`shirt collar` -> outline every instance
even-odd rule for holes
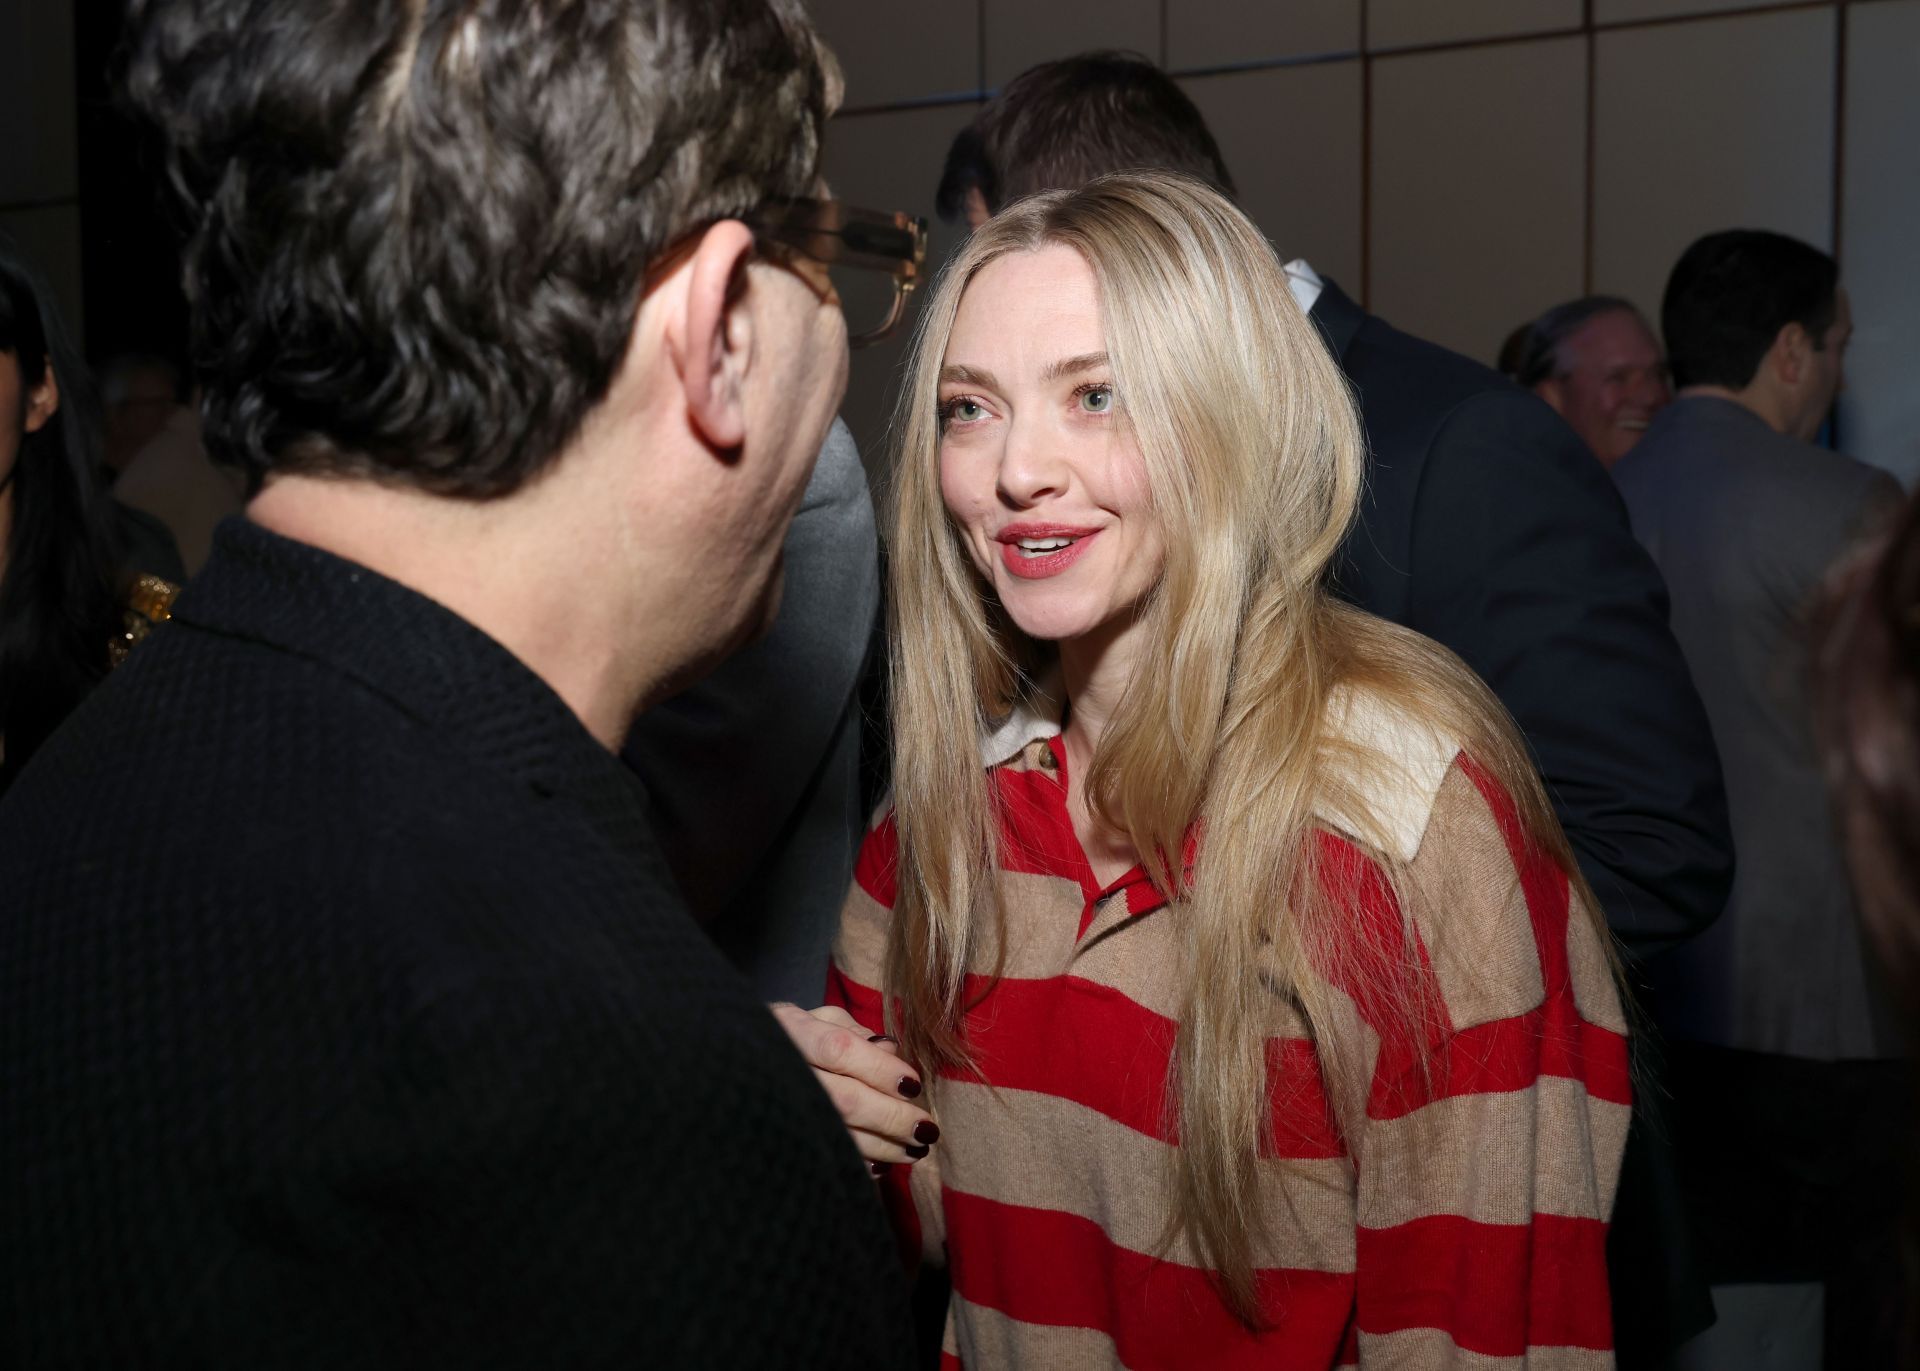
[[[1304,258],[1297,258],[1285,264],[1283,268],[1290,291],[1303,313],[1311,313],[1324,288],[1322,279]]]
[[[506,773],[541,796],[569,793],[629,836],[633,819],[645,824],[645,792],[631,772],[598,743],[546,682],[493,638],[444,606],[372,570],[310,545],[280,536],[242,517],[230,517],[217,528],[210,560],[173,605],[173,619],[201,629],[267,645],[333,669],[382,697],[447,743]]]
[[[1336,830],[1354,836],[1374,829],[1397,860],[1410,863],[1417,853],[1438,792],[1459,751],[1457,742],[1440,736],[1426,724],[1374,694],[1339,687],[1328,704],[1328,722],[1338,736],[1382,763],[1350,778],[1354,789],[1365,799],[1370,824],[1329,805],[1316,806],[1316,816]],[[997,725],[982,736],[982,762],[990,768],[1006,764],[1034,741],[1059,736],[1064,715],[1064,691],[1056,665]]]

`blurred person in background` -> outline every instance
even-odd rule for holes
[[[1574,429],[1604,466],[1611,467],[1637,443],[1651,420],[1671,399],[1667,368],[1658,342],[1637,309],[1625,299],[1596,294],[1555,306],[1510,336],[1500,354],[1499,369],[1519,385],[1541,397]]]
[[[1920,500],[1910,500],[1891,535],[1844,565],[1832,576],[1819,623],[1814,694],[1824,767],[1836,801],[1839,826],[1864,927],[1895,997],[1905,1026],[1910,1057],[1920,1045]],[[1920,1136],[1915,1135],[1910,1093],[1904,1258],[1906,1307],[1902,1366],[1920,1367]]]
[[[181,372],[170,360],[154,352],[127,352],[112,357],[99,368],[99,387],[105,422],[102,461],[110,479],[124,471],[135,456],[163,427],[188,398]]]
[[[214,529],[222,518],[241,512],[247,493],[240,475],[216,465],[206,451],[196,395],[187,403],[170,403],[158,428],[150,432],[121,463],[112,488],[115,499],[162,522],[173,535],[187,576],[197,573],[211,552]]]
[[[153,622],[165,616],[175,585],[150,575],[128,571],[115,508],[98,482],[98,419],[84,366],[68,340],[45,283],[10,240],[0,235],[0,793],[48,736]]]
[[[1662,327],[1678,396],[1613,472],[1637,534],[1661,568],[1672,596],[1672,624],[1710,716],[1725,772],[1739,867],[1726,914],[1713,929],[1650,970],[1656,1015],[1670,1042],[1676,1144],[1724,1322],[1707,1339],[1714,1366],[1741,1366],[1758,1339],[1805,1351],[1832,1369],[1889,1366],[1897,1266],[1891,1220],[1905,1146],[1906,1048],[1865,946],[1811,724],[1809,619],[1828,569],[1897,510],[1901,491],[1890,474],[1813,443],[1841,388],[1851,309],[1832,256],[1767,230],[1731,230],[1701,237],[1675,263],[1662,300]]]

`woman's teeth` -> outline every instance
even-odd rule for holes
[[[1024,555],[1035,557],[1052,553],[1070,546],[1074,540],[1066,537],[1054,537],[1050,538],[1024,538],[1019,540],[1017,546]]]

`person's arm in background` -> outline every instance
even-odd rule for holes
[[[1424,467],[1411,536],[1411,595],[1407,624],[1455,651],[1498,695],[1531,745],[1562,825],[1613,930],[1633,957],[1645,959],[1697,935],[1720,915],[1733,879],[1733,851],[1720,766],[1707,718],[1668,623],[1666,589],[1651,559],[1633,538],[1622,502],[1601,465],[1542,401],[1516,392],[1489,392],[1463,403],[1437,430]]]
[[[769,635],[637,722],[622,755],[648,786],[660,840],[691,908],[765,999],[814,1004],[826,979],[828,951],[867,815],[860,805],[858,687],[879,606],[878,538],[866,477],[850,433],[835,420],[784,546],[784,597]]]

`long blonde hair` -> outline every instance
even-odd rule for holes
[[[1076,249],[1095,274],[1118,409],[1142,453],[1166,551],[1163,575],[1141,611],[1139,667],[1099,742],[1087,783],[1090,809],[1131,841],[1177,909],[1186,958],[1174,1072],[1178,1133],[1170,1211],[1221,1277],[1234,1308],[1251,1319],[1256,1159],[1266,1123],[1263,1024],[1274,993],[1294,997],[1311,1025],[1331,1100],[1366,1098],[1366,1045],[1332,1031],[1334,984],[1380,986],[1416,1031],[1433,1008],[1406,991],[1415,981],[1363,954],[1316,872],[1316,812],[1341,814],[1398,888],[1406,873],[1365,795],[1391,765],[1327,724],[1333,691],[1366,691],[1457,743],[1514,796],[1526,826],[1578,884],[1578,874],[1518,735],[1496,700],[1458,660],[1425,639],[1340,603],[1325,588],[1326,572],[1354,517],[1363,478],[1363,438],[1344,378],[1294,299],[1271,246],[1229,201],[1194,180],[1163,173],[1130,173],[1019,201],[977,231],[942,275],[919,324],[899,405],[891,573],[894,804],[899,842],[898,893],[888,952],[889,1029],[922,1065],[965,1062],[963,979],[983,947],[1005,945],[994,873],[997,822],[979,739],[1030,691],[1053,650],[1015,628],[969,559],[944,508],[939,483],[938,375],[962,295],[981,269],[1001,256],[1058,244]],[[1205,840],[1192,884],[1181,887],[1183,839],[1197,820]]]

